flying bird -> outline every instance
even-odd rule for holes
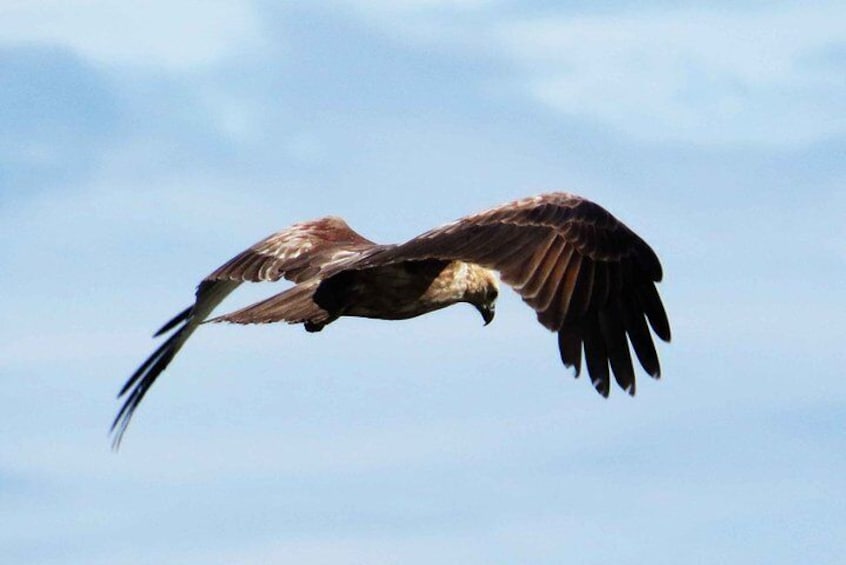
[[[225,263],[198,284],[194,303],[167,322],[154,337],[173,332],[130,377],[117,395],[126,399],[112,424],[113,446],[118,447],[134,413],[147,392],[198,327],[206,322],[303,324],[306,331],[316,332],[343,316],[396,320],[408,319],[458,303],[469,303],[477,309],[486,325],[493,320],[499,288],[496,274],[535,310],[539,323],[556,334],[561,361],[579,376],[583,355],[592,384],[603,397],[609,394],[612,373],[619,386],[634,396],[635,378],[629,343],[645,372],[657,379],[660,375],[659,361],[649,328],[663,341],[670,341],[670,325],[655,285],[663,277],[660,261],[647,243],[602,207],[580,196],[558,192],[521,199],[442,225],[401,244],[378,245],[354,231],[340,217],[327,217],[295,224],[265,238]],[[243,282],[274,282],[284,278],[295,285],[261,302],[221,316],[210,318],[212,311]]]

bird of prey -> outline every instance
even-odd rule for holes
[[[583,355],[592,384],[603,397],[609,394],[612,373],[619,386],[634,396],[635,378],[629,343],[644,370],[655,379],[660,376],[659,361],[649,329],[665,342],[670,340],[670,325],[655,285],[662,277],[661,263],[647,243],[602,207],[580,196],[558,192],[521,199],[442,225],[401,244],[378,245],[354,231],[340,217],[326,217],[296,224],[271,235],[233,258],[199,282],[194,303],[166,323],[154,336],[173,332],[128,379],[117,396],[126,398],[112,425],[114,446],[118,447],[134,412],[152,385],[199,326],[207,322],[303,324],[306,331],[317,332],[344,315],[399,321],[463,302],[475,306],[487,326],[493,319],[498,291],[496,272],[536,313],[539,323],[556,333],[561,360],[579,375]],[[274,282],[284,278],[295,285],[265,300],[225,315],[209,318],[216,306],[243,282]]]

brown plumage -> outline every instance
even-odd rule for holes
[[[117,448],[133,414],[149,388],[200,324],[208,321],[246,324],[275,322],[302,323],[307,331],[319,331],[342,315],[394,320],[407,319],[463,301],[475,306],[487,324],[492,320],[498,288],[495,272],[535,310],[539,323],[557,334],[562,363],[579,373],[583,354],[594,387],[605,397],[609,394],[611,373],[621,388],[634,395],[635,381],[629,342],[645,372],[658,379],[660,366],[649,328],[662,340],[670,341],[670,326],[654,283],[662,280],[662,268],[656,255],[642,239],[597,204],[568,193],[552,193],[511,202],[431,230],[400,245],[379,245],[354,232],[341,218],[331,217],[296,224],[255,244],[210,274],[198,286],[194,305],[181,312],[161,328],[155,336],[176,330],[132,375],[118,394],[128,395],[112,426]],[[257,304],[209,320],[212,310],[242,282],[273,282],[285,277],[296,285]]]

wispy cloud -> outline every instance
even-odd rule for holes
[[[175,70],[206,66],[260,41],[260,26],[251,2],[235,0],[204,2],[197,0],[155,0],[133,3],[118,3],[105,0],[54,0],[38,2],[6,2],[0,9],[0,35],[3,43],[46,43],[69,47],[81,55],[104,64],[125,64],[149,67],[161,67]]]
[[[528,90],[535,99],[564,114],[589,116],[639,138],[717,143],[789,144],[801,143],[846,132],[846,115],[842,110],[846,92],[842,66],[808,64],[846,37],[846,20],[834,10],[804,6],[775,12],[712,12],[689,10],[642,15],[558,17],[502,24],[496,31],[513,60],[525,69]]]
[[[846,25],[842,9],[832,5],[799,5],[763,10],[751,8],[684,8],[635,12],[623,10],[573,14],[564,9],[514,18],[510,11],[488,3],[472,3],[474,18],[463,17],[469,9],[413,2],[415,9],[402,10],[355,2],[351,3],[393,39],[478,57],[495,57],[510,64],[517,71],[503,81],[507,87],[564,116],[592,120],[640,140],[693,142],[698,144],[795,145],[846,133],[846,113],[842,101],[846,99],[846,84],[842,56]]]
[[[351,5],[363,10],[400,13],[441,11],[456,12],[479,9],[498,3],[494,0],[341,0],[341,3]]]

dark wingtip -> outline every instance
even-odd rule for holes
[[[174,328],[175,326],[189,318],[193,310],[193,306],[189,306],[171,319],[160,328],[152,337],[158,337]]]
[[[133,374],[122,387],[117,398],[129,394],[112,423],[109,432],[113,434],[112,447],[114,451],[118,450],[135,411],[154,382],[172,361],[185,339],[184,332],[188,326],[184,326],[178,332],[174,334],[155,350]]]
[[[169,338],[153,352],[125,383],[118,393],[117,398],[121,398],[125,394],[134,386],[139,379],[145,379],[151,374],[158,375],[165,367],[155,370],[160,365],[162,360],[167,354],[167,350],[173,348],[179,338],[181,330]],[[149,367],[155,363],[152,368]]]
[[[637,292],[650,326],[658,337],[663,341],[668,342],[671,340],[671,333],[669,321],[664,307],[657,290],[653,284],[643,284],[638,287]]]
[[[577,331],[562,329],[558,333],[558,342],[560,358],[565,367],[574,369],[573,378],[579,378],[581,370],[582,360],[581,350],[582,348],[582,339]]]
[[[663,268],[657,254],[645,240],[633,232],[630,232],[637,240],[636,256],[639,264],[648,274],[650,279],[654,282],[660,282],[663,278]]]
[[[592,381],[592,383],[595,389],[601,396],[605,398],[609,398],[610,392],[610,379],[599,379]]]
[[[120,448],[123,437],[126,430],[126,425],[122,425],[120,429],[116,431],[119,421],[117,417],[110,427],[109,434],[111,437],[111,450],[114,452],[118,452]]]

